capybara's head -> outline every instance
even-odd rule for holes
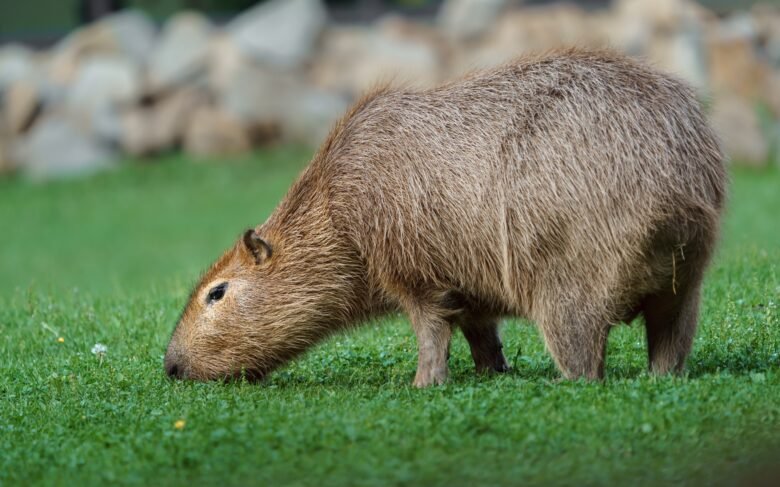
[[[316,340],[315,307],[306,297],[307,291],[297,264],[285,258],[283,244],[278,252],[273,240],[255,230],[247,230],[235,245],[223,254],[205,274],[192,293],[171,338],[165,357],[165,371],[172,377],[185,379],[206,380],[245,377],[251,380],[261,379],[269,371],[300,353]]]

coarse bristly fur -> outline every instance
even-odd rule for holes
[[[454,327],[464,332],[478,371],[506,371],[497,322],[504,316],[521,316],[535,321],[555,362],[566,378],[599,378],[603,375],[606,341],[611,325],[643,315],[652,372],[682,371],[696,331],[702,277],[716,243],[727,183],[723,157],[692,90],[681,82],[610,51],[566,50],[530,57],[426,91],[381,89],[365,97],[340,121],[269,220],[249,231],[210,268],[194,291],[173,334],[164,362],[170,376],[203,380],[238,376],[261,377],[332,333],[398,308],[409,316],[419,345],[417,387],[446,381],[449,343]]]

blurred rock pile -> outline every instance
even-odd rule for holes
[[[140,158],[179,148],[196,157],[219,157],[243,152],[278,140],[317,145],[352,100],[378,83],[389,81],[420,87],[430,86],[475,68],[491,66],[528,51],[571,45],[599,47],[610,46],[650,60],[662,69],[678,74],[699,89],[729,154],[737,163],[763,165],[777,156],[780,127],[780,10],[762,6],[722,19],[690,0],[616,0],[610,9],[587,12],[569,3],[522,7],[508,0],[447,0],[433,23],[394,17],[383,18],[372,25],[331,25],[321,0],[271,0],[243,13],[225,26],[217,26],[199,13],[178,13],[160,28],[136,10],[119,13],[76,31],[44,53],[11,44],[0,49],[0,172],[18,170],[35,179],[86,171],[112,164],[126,156]]]

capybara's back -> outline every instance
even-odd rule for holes
[[[446,378],[448,349],[452,328],[459,327],[467,338],[478,370],[506,370],[497,329],[500,317],[511,315],[534,319],[564,376],[596,378],[603,374],[604,352],[610,326],[642,314],[646,324],[651,368],[658,373],[681,369],[690,350],[696,327],[701,280],[716,240],[727,180],[721,152],[692,92],[684,83],[613,53],[572,50],[528,58],[427,91],[381,90],[366,97],[339,123],[307,169],[268,221],[250,233],[213,267],[198,289],[242,273],[251,273],[259,304],[232,304],[219,319],[232,322],[257,315],[250,329],[254,348],[246,348],[253,367],[263,373],[334,330],[397,307],[408,313],[418,339],[419,361],[415,385],[440,383]],[[205,319],[194,311],[181,322]]]

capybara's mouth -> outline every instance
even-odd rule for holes
[[[180,367],[173,365],[166,365],[165,370],[170,379],[177,380],[208,382],[212,381],[235,382],[244,381],[255,384],[262,382],[268,374],[266,371],[259,369],[249,369],[243,368],[233,373],[221,374],[208,373],[204,374],[191,370],[190,368]]]
[[[265,371],[258,369],[243,369],[236,372],[231,375],[225,377],[225,382],[238,382],[245,381],[252,384],[258,384],[264,381],[267,375]]]

